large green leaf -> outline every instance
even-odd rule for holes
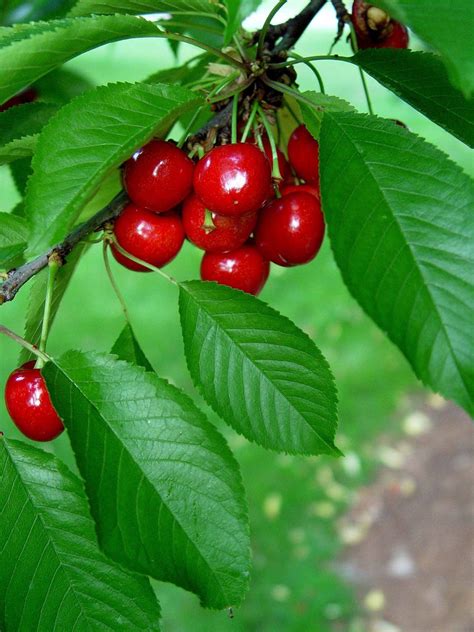
[[[71,16],[86,16],[92,14],[142,14],[169,13],[177,15],[184,14],[194,14],[198,15],[207,14],[217,15],[219,11],[219,3],[206,0],[109,0],[99,1],[101,0],[79,0],[70,13]]]
[[[472,40],[474,29],[474,13],[472,0],[448,0],[434,4],[431,0],[373,0],[373,4],[383,7],[394,17],[414,30],[424,41],[441,54],[447,68],[452,83],[468,97],[474,94],[474,56],[472,52]]]
[[[250,440],[270,449],[291,453],[340,455],[333,442],[337,423],[337,400],[335,384],[327,362],[311,339],[286,318],[256,298],[230,288],[211,283],[192,281],[180,285],[180,312],[187,363],[194,382],[207,401],[222,418]]]
[[[7,213],[0,213],[0,270],[8,270],[23,262],[23,253],[26,247],[28,235],[28,227],[24,219]]]
[[[20,159],[31,155],[34,151],[39,133],[47,122],[56,112],[58,108],[56,105],[44,103],[28,103],[23,105],[18,105],[0,113],[0,165]]]
[[[29,445],[0,437],[0,627],[5,632],[77,631],[108,630],[126,631],[159,630],[160,609],[147,579],[126,572],[105,557],[99,550],[82,483],[64,464],[52,455]]]
[[[320,144],[320,161],[322,200],[335,257],[349,290],[366,311],[404,353],[422,381],[472,412],[474,395],[474,350],[471,333],[474,320],[474,277],[472,273],[474,261],[473,231],[474,227],[474,189],[472,181],[440,151],[423,140],[388,121],[353,113],[327,113],[323,120]]]
[[[46,127],[39,138],[33,162],[33,174],[30,178],[26,198],[26,212],[32,228],[29,251],[30,256],[36,255],[63,239],[77,218],[82,208],[95,192],[107,174],[130,156],[136,148],[142,145],[155,134],[159,134],[171,124],[183,112],[196,106],[202,100],[183,88],[168,85],[130,84],[122,83],[99,87],[78,97],[62,108]]]
[[[24,338],[33,344],[38,345],[40,340],[48,275],[48,270],[46,269],[35,276],[31,283],[28,305],[25,317],[25,321]],[[53,323],[62,300],[70,282],[79,261],[87,246],[84,244],[80,244],[67,256],[67,263],[58,270],[56,276],[50,315],[50,328]],[[28,350],[22,348],[20,352],[20,364],[34,357]]]
[[[304,115],[306,125],[314,138],[318,139],[320,134],[320,130],[323,117],[326,111],[354,111],[354,107],[349,103],[341,98],[312,91],[308,91],[301,94],[305,101],[300,101],[298,104],[301,111]]]
[[[148,360],[140,346],[131,325],[127,323],[122,330],[112,348],[111,353],[117,355],[119,359],[123,360],[141,367],[148,371],[153,371],[153,367]]]
[[[90,501],[102,548],[114,559],[130,568],[176,584],[197,593],[206,607],[221,608],[240,602],[247,587],[249,567],[248,525],[243,490],[238,467],[224,440],[188,397],[154,374],[110,356],[69,351],[56,364],[49,363],[43,371],[55,406],[65,422]]]
[[[456,90],[449,81],[445,68],[438,57],[433,54],[396,49],[368,49],[359,52],[352,58],[353,62],[362,68],[379,82],[436,123],[470,146],[474,148],[474,99],[467,100],[460,91]]]
[[[38,22],[0,29],[0,103],[2,103],[28,85],[70,59],[80,54],[109,42],[136,37],[164,37],[163,33],[152,23],[142,18],[131,16],[94,16],[82,18],[72,18],[47,22]]]

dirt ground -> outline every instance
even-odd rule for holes
[[[384,466],[374,484],[362,490],[355,504],[340,525],[341,534],[348,546],[338,569],[356,586],[365,611],[361,621],[361,629],[373,632],[474,632],[474,428],[466,413],[436,397],[431,397],[430,404],[421,407],[404,421],[404,438],[392,445],[380,446]]]

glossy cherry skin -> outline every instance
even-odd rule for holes
[[[269,274],[269,263],[255,247],[254,245],[248,244],[230,252],[224,253],[217,253],[205,252],[201,264],[201,278],[205,281],[214,281],[254,295],[259,294],[265,284]]]
[[[114,233],[118,243],[125,250],[140,259],[157,267],[162,267],[175,258],[182,246],[185,235],[180,217],[175,213],[157,214],[130,204],[125,208],[117,219],[114,226]],[[150,270],[123,255],[112,244],[112,251],[116,260],[131,270],[145,272]]]
[[[171,143],[160,140],[153,140],[136,152],[126,163],[123,176],[125,188],[132,202],[138,206],[157,212],[167,212],[183,201],[191,191],[194,168],[194,164],[183,151]]]
[[[8,412],[14,423],[25,436],[36,441],[49,441],[54,439],[64,430],[64,426],[53,405],[43,377],[39,369],[34,368],[35,362],[30,361],[13,371],[8,378],[5,388],[5,401]]]
[[[0,112],[4,111],[12,107],[23,104],[28,103],[35,101],[38,96],[37,91],[33,88],[27,88],[0,105]]]
[[[318,185],[319,181],[319,145],[304,125],[301,125],[295,129],[290,138],[288,144],[288,152],[289,160],[297,175],[308,183]]]
[[[279,199],[270,202],[261,212],[255,235],[255,243],[265,258],[281,266],[287,267],[306,263],[312,260],[319,250],[323,240],[325,228],[324,220],[320,205],[319,199],[307,192],[297,192],[288,194]]]
[[[194,174],[194,190],[207,209],[222,215],[237,215],[257,211],[266,200],[271,183],[271,172],[270,165],[264,153],[255,145],[247,143],[238,143],[215,147],[198,162]]]
[[[352,8],[352,13],[351,17],[357,40],[357,44],[360,49],[375,48],[407,48],[409,40],[408,32],[405,26],[399,22],[393,19],[384,11],[362,0],[354,0]]]
[[[195,194],[191,194],[185,201],[182,208],[182,219],[186,237],[197,247],[210,252],[222,252],[236,249],[244,244],[254,229],[257,221],[257,213],[248,213],[236,216],[226,216],[208,212],[210,216],[206,217],[206,207]]]
[[[319,189],[316,185],[312,184],[288,184],[282,187],[281,192],[282,196],[289,195],[287,194],[294,193],[305,192],[315,196],[319,201],[320,197],[320,193]]]

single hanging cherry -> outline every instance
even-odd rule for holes
[[[13,371],[6,382],[5,391],[5,401],[7,410],[14,423],[23,434],[30,439],[37,441],[50,441],[57,437],[64,429],[63,424],[53,405],[43,377],[39,369],[35,367],[35,361],[29,361]]]
[[[265,284],[269,274],[269,263],[253,244],[248,244],[230,252],[223,253],[211,252],[206,252],[203,257],[201,265],[201,278],[205,281],[212,281],[235,288],[254,295],[259,294]]]
[[[257,211],[267,199],[268,192],[271,186],[271,172],[270,165],[264,153],[255,145],[247,143],[238,143],[215,147],[198,162],[194,174],[194,190],[206,208],[221,215],[237,215]]]
[[[197,195],[192,194],[183,202],[182,219],[184,228],[187,238],[195,245],[203,250],[215,252],[222,252],[236,249],[245,243],[255,227],[257,220],[257,213],[253,212],[234,216],[221,215],[208,211]]]
[[[255,233],[255,241],[258,248],[265,258],[281,266],[288,267],[307,263],[315,257],[321,246],[323,240],[325,229],[324,219],[321,210],[319,199],[308,192],[294,192],[286,195],[269,203],[261,212]]]
[[[408,32],[405,26],[399,22],[393,19],[383,10],[362,0],[354,0],[352,8],[352,12],[351,19],[354,26],[358,46],[360,49],[375,48],[407,48],[409,40]]]
[[[122,212],[115,222],[114,229],[114,235],[119,245],[125,250],[139,259],[160,268],[175,258],[182,246],[185,236],[181,220],[177,213],[172,212],[161,214],[157,214],[130,203]],[[124,255],[112,244],[111,248],[114,256],[117,261],[131,270],[148,273],[149,269],[135,262]]]
[[[183,151],[170,142],[159,140],[153,140],[139,150],[126,162],[123,176],[125,189],[133,203],[139,206],[155,212],[167,212],[183,201],[191,191],[194,168],[194,164]]]

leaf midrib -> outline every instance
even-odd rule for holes
[[[412,262],[427,293],[439,323],[439,328],[443,333],[447,346],[450,350],[450,354],[459,376],[468,400],[471,403],[471,397],[466,380],[458,364],[457,356],[454,352],[450,338],[447,333],[444,323],[430,289],[430,284],[426,283],[420,266],[413,252],[410,241],[406,239],[397,215],[393,210],[386,197],[385,190],[380,184],[376,176],[371,167],[372,163],[368,161],[364,160],[364,156],[359,147],[359,143],[350,136],[346,131],[343,123],[339,123],[335,121],[346,137],[356,150],[359,157],[367,169],[367,171],[376,185],[389,211],[398,230],[402,240],[407,246],[411,256]]]
[[[117,434],[109,422],[96,406],[76,383],[71,380],[60,365],[54,364],[60,370],[66,378],[79,392],[82,396],[103,420],[106,426],[116,438],[123,451],[127,453],[133,463],[140,473],[142,478],[145,479],[158,496],[162,504],[169,512],[175,522],[186,536],[187,541],[191,544],[193,548],[199,555],[220,587],[222,596],[228,599],[227,593],[218,579],[216,575],[216,571],[210,567],[206,559],[200,550],[190,537],[185,529],[164,500],[145,471],[137,465],[135,458],[129,451],[126,446]],[[140,369],[145,373],[145,369]]]
[[[302,419],[303,425],[307,426],[322,443],[329,448],[331,454],[337,454],[338,452],[336,448],[328,443],[308,422],[281,391],[282,390],[272,382],[269,376],[251,360],[230,334],[229,331],[223,328],[211,312],[203,307],[202,303],[194,299],[196,303],[210,318],[214,322],[219,325],[219,330],[225,334],[228,338],[238,349],[241,354],[253,365],[256,370],[264,376],[266,382],[271,384],[272,388],[286,401],[290,404],[292,409],[296,411],[298,417]],[[215,302],[215,299],[206,299],[210,302]],[[185,287],[182,284],[181,287]],[[313,356],[309,356],[313,359]],[[189,292],[190,295],[193,295]]]

